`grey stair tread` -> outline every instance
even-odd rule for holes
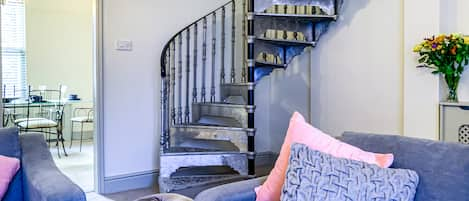
[[[212,151],[208,150],[191,148],[181,147],[171,147],[170,149],[161,154],[162,157],[167,156],[178,156],[185,157],[189,155],[199,156],[204,155],[211,155],[215,156],[220,155],[246,155],[248,154],[244,152],[234,151]]]
[[[243,96],[231,96],[227,97],[224,101],[224,103],[232,104],[236,104],[245,105],[246,103],[246,101],[245,101]]]
[[[230,104],[222,102],[211,102],[213,103],[208,102],[206,103],[194,103],[194,104],[206,106],[224,107],[239,108],[244,108],[248,109],[251,108],[255,108],[255,106],[248,105],[242,104]]]
[[[190,124],[185,124],[177,125],[173,125],[174,128],[185,128],[208,129],[225,130],[245,131],[255,131],[255,129],[251,128],[232,127],[220,126],[215,126],[205,125],[196,123],[192,123]]]
[[[232,168],[224,166],[205,166],[203,167],[194,167],[182,168],[178,170],[178,171],[171,175],[171,178],[182,177],[205,176],[212,176],[221,175],[219,176],[226,175],[238,175],[239,173],[232,169]]]
[[[239,151],[239,148],[231,142],[230,141],[220,140],[199,139],[188,139],[178,145],[178,147],[184,148],[188,148],[204,150],[215,151],[231,151],[236,152],[234,151]]]
[[[199,176],[187,177],[165,178],[160,178],[160,181],[164,182],[160,184],[160,188],[166,189],[167,192],[173,192],[177,191],[177,192],[182,194],[194,196],[203,190],[207,189],[207,186],[212,186],[212,187],[235,182],[251,178],[249,176],[235,175],[214,175],[212,176]]]
[[[242,87],[251,86],[255,86],[255,83],[245,82],[247,83],[225,83],[221,85],[224,86],[231,86]]]
[[[233,118],[216,116],[210,116],[206,115],[201,117],[200,118],[197,123],[201,125],[214,126],[232,127],[236,127],[241,128],[242,126],[240,122]]]

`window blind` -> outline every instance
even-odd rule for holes
[[[25,39],[25,5],[24,0],[2,0],[1,13],[1,42],[2,48],[1,52],[2,56],[2,90],[4,98],[10,98],[25,97],[27,90],[26,66]]]

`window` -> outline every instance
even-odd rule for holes
[[[26,71],[25,37],[25,5],[24,0],[2,0],[1,15],[1,45],[2,49],[1,53],[2,59],[2,89],[4,98],[14,98],[24,96],[27,90]]]

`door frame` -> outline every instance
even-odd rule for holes
[[[93,48],[94,54],[93,52],[94,74],[93,76],[94,80],[94,106],[95,108],[94,135],[94,186],[95,192],[100,193],[105,193],[104,183],[105,179],[104,160],[104,128],[103,124],[104,120],[104,104],[103,99],[104,95],[103,86],[103,54],[103,46],[103,0],[93,0],[94,28],[93,34],[94,34]]]
[[[94,113],[94,159],[94,165],[93,169],[94,173],[94,191],[98,193],[104,193],[104,180],[105,176],[104,167],[104,133],[103,122],[104,118],[103,111],[103,43],[103,0],[92,0],[93,10],[93,94],[94,100],[93,100],[95,112]],[[0,76],[2,73],[2,56],[0,53]],[[1,44],[1,29],[0,32],[0,51],[2,47]],[[3,121],[3,115],[0,115],[0,120]],[[0,87],[2,83],[1,75],[0,78]],[[4,0],[0,0],[0,4],[3,4]],[[0,111],[1,113],[4,107],[1,107]],[[0,93],[0,98],[2,98],[2,93]]]

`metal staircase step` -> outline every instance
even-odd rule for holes
[[[239,175],[246,176],[248,175],[247,158],[247,153],[219,152],[195,152],[173,153],[166,152],[161,155],[160,162],[162,165],[160,168],[160,188],[165,192],[172,191],[175,186],[171,184],[172,179],[177,178],[184,178],[184,175],[176,173],[187,168],[204,167],[228,167],[235,171],[228,174],[234,176]],[[191,179],[197,179],[196,177],[192,177],[193,175],[198,176],[194,174],[190,173],[184,174]],[[203,174],[198,174],[207,177],[214,177],[208,173]],[[216,176],[220,176],[222,174],[216,174]]]
[[[255,85],[255,83],[229,83],[225,84],[221,84],[221,99],[224,103],[235,104],[245,105],[247,102],[248,90],[250,89],[254,89]]]
[[[231,141],[221,140],[200,139],[187,139],[182,142],[178,144],[178,147],[185,148],[191,148],[204,150],[213,151],[211,152],[220,151],[227,151],[238,152],[240,151],[237,146],[230,142]]]
[[[224,103],[233,104],[242,104],[242,105],[246,104],[246,101],[244,97],[242,96],[229,96],[224,99]]]
[[[192,119],[194,123],[212,126],[236,127],[247,128],[248,118],[248,112],[252,112],[255,110],[255,106],[244,105],[221,103],[194,103],[192,106]]]
[[[242,153],[218,152],[212,152],[208,153],[202,152],[204,153],[165,153],[160,156],[161,164],[165,164],[160,169],[160,173],[159,182],[160,192],[171,192],[177,190],[187,189],[210,184],[218,183],[235,179],[247,179],[248,168],[247,167],[247,155]]]
[[[235,119],[234,118],[215,116],[201,116],[197,122],[198,124],[210,126],[214,126],[231,127],[238,127],[238,128],[242,127],[241,123]]]
[[[239,151],[243,152],[247,152],[247,136],[255,135],[255,129],[240,128],[232,127],[209,126],[197,125],[175,125],[171,130],[171,147],[178,146],[183,143],[188,139],[202,139],[221,140],[228,141],[235,145]]]
[[[180,177],[170,178],[159,178],[159,184],[160,192],[164,192],[169,193],[176,191],[179,193],[184,192],[184,190],[189,189],[192,191],[200,192],[211,187],[231,183],[248,179],[252,177],[236,174],[234,175],[217,175],[195,176],[197,175],[191,176]],[[202,190],[196,190],[200,188]]]

